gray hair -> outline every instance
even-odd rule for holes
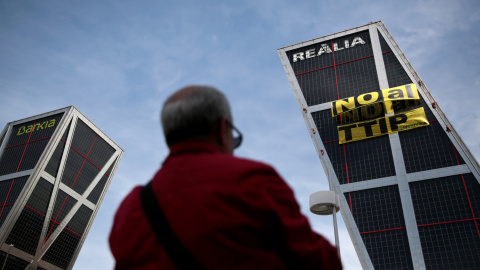
[[[161,121],[166,141],[169,146],[173,144],[187,139],[203,137],[212,133],[216,124],[220,119],[225,118],[232,120],[229,103],[224,94],[215,88],[208,86],[189,86],[178,91],[167,99],[164,104],[161,113]],[[187,93],[184,96],[175,98],[176,94],[183,91]]]

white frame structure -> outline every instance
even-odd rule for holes
[[[426,269],[424,257],[421,244],[410,191],[409,183],[422,180],[469,173],[473,174],[480,184],[480,168],[477,162],[449,121],[423,82],[382,22],[378,21],[354,28],[278,49],[279,55],[310,135],[325,172],[331,188],[338,194],[394,185],[398,185],[411,255],[414,269]],[[345,184],[340,184],[338,180],[329,157],[319,133],[315,131],[317,127],[312,116],[313,113],[330,109],[330,102],[312,106],[308,106],[286,52],[288,52],[357,33],[361,31],[369,31],[380,89],[385,89],[393,86],[388,84],[378,33],[382,35],[412,81],[416,83],[417,88],[420,94],[424,99],[444,130],[448,130],[447,135],[465,162],[463,165],[454,166],[413,173],[406,172],[400,141],[398,133],[388,135],[394,161],[396,175],[387,177]],[[349,207],[345,196],[340,195],[341,212],[347,228],[363,269],[374,269],[373,265],[352,214],[348,211]]]
[[[40,267],[47,269],[63,269],[41,259],[46,253],[71,219],[82,205],[93,211],[90,218],[74,253],[67,268],[66,269],[72,269],[90,228],[97,213],[116,170],[123,155],[124,151],[97,127],[73,106],[31,117],[8,123],[0,135],[0,138],[4,138],[0,148],[0,157],[1,159],[6,144],[13,126],[54,115],[64,113],[48,143],[38,161],[33,169],[16,173],[0,176],[0,181],[30,175],[27,181],[5,221],[0,229],[0,250],[25,261],[30,262],[26,269],[36,269]],[[50,217],[54,207],[58,191],[61,190],[76,200],[75,204],[69,211],[58,226],[51,233],[45,243],[42,242],[47,236],[50,219],[45,217],[42,231],[37,246],[36,251],[34,256],[17,248],[9,246],[9,243],[5,243],[11,231],[40,178],[43,178],[53,185],[53,190],[48,205],[46,217]],[[84,123],[109,145],[114,149],[114,153],[108,160],[101,170],[90,184],[83,194],[79,194],[72,189],[61,182],[68,154],[70,150],[73,136],[77,122],[80,118]],[[48,162],[52,156],[65,131],[67,131],[68,135],[63,151],[58,172],[56,178],[45,171]],[[105,173],[113,164],[113,167],[99,198],[96,204],[90,202],[87,198]]]

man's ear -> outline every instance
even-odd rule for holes
[[[219,124],[218,130],[219,134],[218,141],[220,151],[224,152],[225,153],[233,153],[233,149],[234,149],[232,133],[230,126],[228,123],[229,120],[226,118],[222,118],[222,119]]]

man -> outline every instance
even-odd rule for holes
[[[189,256],[204,269],[342,269],[336,250],[323,238],[311,230],[308,221],[300,212],[292,191],[272,167],[261,163],[233,157],[233,150],[241,143],[241,135],[233,125],[229,105],[224,95],[214,88],[203,86],[191,86],[179,90],[167,99],[161,113],[162,126],[170,153],[151,182],[154,197],[160,208],[157,215],[164,216],[173,232],[165,236],[174,235],[185,249],[187,254],[172,254],[184,258]],[[116,261],[116,269],[177,269],[178,261],[174,263],[168,253],[171,243],[162,236],[163,228],[157,237],[144,211],[140,197],[142,187],[138,186],[126,197],[117,211],[109,240],[111,249]],[[238,133],[234,138],[232,131]]]

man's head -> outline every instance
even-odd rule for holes
[[[197,140],[206,141],[216,146],[220,151],[228,153],[233,153],[234,146],[231,127],[232,118],[229,104],[224,94],[212,87],[206,86],[189,86],[179,90],[170,96],[165,102],[161,114],[161,120],[167,144],[170,147],[176,143],[188,140]]]

